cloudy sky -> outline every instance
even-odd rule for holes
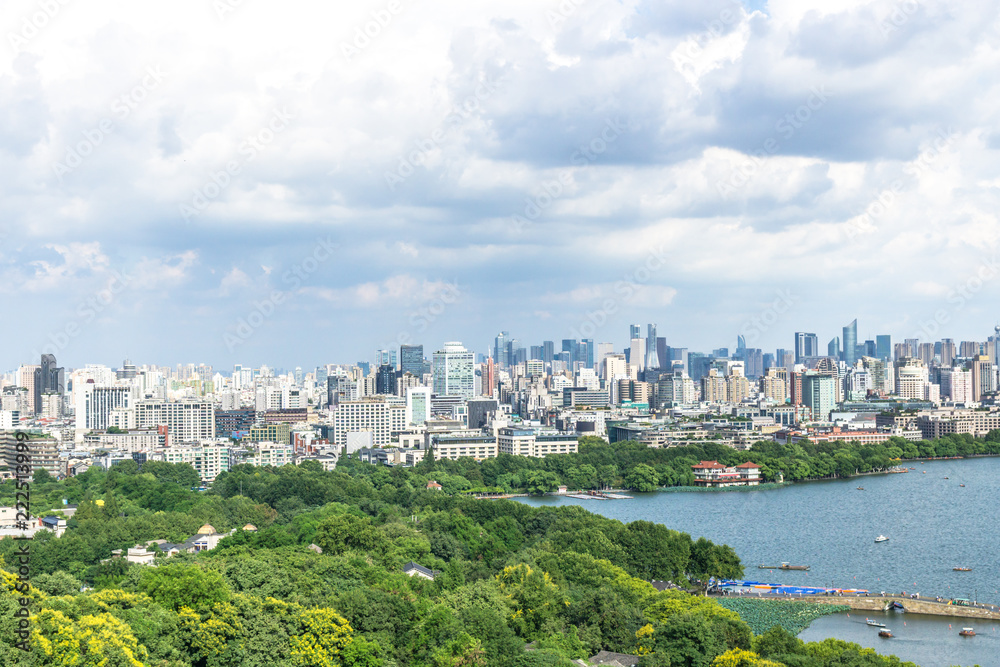
[[[5,0],[0,15],[0,118],[0,370],[54,351],[64,365],[179,362],[297,366],[370,360],[379,346],[459,340],[480,353],[501,329],[526,343],[585,336],[624,347],[630,322],[656,322],[669,344],[703,350],[734,345],[739,332],[765,350],[791,346],[794,330],[817,332],[823,345],[857,316],[860,337],[985,339],[999,319],[1000,265],[995,263],[1000,182],[1000,2],[809,0],[452,1],[184,0]]]

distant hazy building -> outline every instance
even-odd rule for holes
[[[810,357],[814,357],[819,355],[818,348],[819,350],[818,338],[816,334],[812,333],[795,332],[795,364],[803,363],[803,359]]]
[[[843,353],[842,358],[849,367],[853,367],[857,359],[857,318],[848,325],[843,328]]]

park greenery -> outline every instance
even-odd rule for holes
[[[711,440],[692,441],[690,445],[665,448],[652,448],[632,440],[609,444],[600,437],[586,436],[579,439],[579,452],[575,454],[551,455],[543,459],[505,455],[478,463],[470,459],[438,463],[439,475],[436,479],[448,492],[495,492],[541,494],[553,492],[563,485],[574,491],[614,487],[646,492],[666,487],[694,487],[695,479],[691,467],[703,460],[716,460],[728,467],[751,461],[760,465],[762,482],[775,482],[780,478],[787,482],[849,477],[862,473],[885,471],[905,460],[929,458],[1000,454],[1000,431],[993,431],[982,440],[968,435],[954,435],[935,440],[913,442],[895,436],[882,443],[863,445],[841,442],[815,443],[805,440],[790,445],[760,440],[745,452]]]
[[[744,570],[733,550],[644,520],[625,524],[573,507],[535,507],[507,500],[479,501],[462,492],[524,474],[520,461],[507,457],[488,462],[426,460],[412,469],[379,467],[348,461],[332,473],[313,462],[277,468],[242,465],[220,475],[208,491],[199,493],[197,476],[188,465],[127,461],[106,472],[96,468],[62,482],[38,471],[32,485],[32,508],[58,514],[65,503],[78,506],[62,538],[40,531],[31,544],[31,652],[16,649],[18,541],[0,539],[0,664],[12,667],[70,665],[82,667],[325,667],[572,666],[572,661],[606,650],[642,656],[642,667],[714,666],[877,667],[904,664],[846,642],[803,643],[778,624],[757,636],[740,614],[697,592],[708,577],[741,577]],[[641,463],[660,475],[659,451],[630,445],[598,447],[588,442],[582,454],[536,461],[538,471],[562,476],[589,465],[600,483],[615,484]],[[111,552],[163,539],[178,544],[206,525],[232,534],[211,551],[157,558],[157,566],[131,565]],[[411,560],[437,572],[433,580],[406,576],[402,567]],[[0,487],[0,502],[12,504],[15,489],[10,481]],[[678,587],[659,591],[650,580],[670,581]],[[441,481],[442,491],[427,490],[430,479]]]

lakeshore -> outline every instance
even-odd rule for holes
[[[914,460],[912,474],[884,474],[867,477],[862,493],[850,479],[817,480],[807,484],[786,484],[779,488],[741,487],[742,493],[635,493],[633,501],[595,503],[558,496],[518,499],[533,506],[581,505],[590,511],[626,522],[638,520],[654,521],[691,535],[730,545],[740,557],[748,574],[757,573],[756,564],[786,562],[811,566],[809,571],[777,571],[767,576],[788,585],[825,588],[846,587],[868,589],[869,598],[805,596],[804,602],[855,606],[850,619],[843,613],[817,619],[801,637],[813,641],[831,637],[858,642],[856,613],[892,619],[894,633],[904,639],[879,641],[877,634],[860,643],[928,667],[991,662],[985,643],[1000,637],[1000,623],[991,612],[978,617],[945,615],[970,613],[970,607],[927,603],[936,597],[1000,603],[1000,571],[994,535],[995,496],[1000,490],[1000,463],[995,456],[962,459]],[[976,639],[960,638],[957,633],[962,624],[985,628]],[[910,613],[881,612],[888,599],[898,599]],[[881,592],[920,594],[920,605],[905,596],[873,597]],[[886,543],[873,542],[880,533],[890,538]],[[962,656],[960,661],[945,662],[948,655]],[[958,566],[972,568],[965,573],[952,570]]]

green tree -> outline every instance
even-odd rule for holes
[[[195,565],[171,564],[143,570],[138,585],[138,589],[150,596],[153,600],[174,611],[187,607],[199,613],[211,609],[214,604],[228,601],[230,597],[230,591],[221,574],[216,571],[204,569]]]
[[[656,470],[651,466],[644,464],[638,464],[629,471],[625,478],[625,484],[627,488],[642,492],[651,492],[655,490],[658,482],[658,476]]]

